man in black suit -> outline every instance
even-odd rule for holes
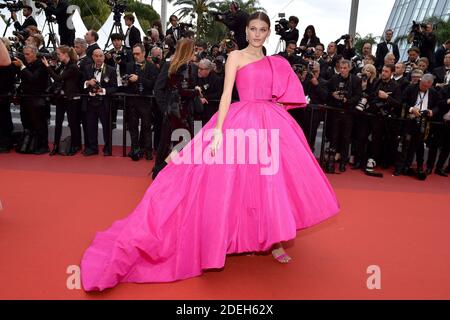
[[[450,40],[447,40],[440,48],[436,50],[435,55],[435,66],[436,68],[441,67],[445,64],[444,63],[445,54],[450,51]]]
[[[47,16],[55,16],[57,21],[60,38],[60,44],[63,45],[73,46],[73,44],[75,37],[75,29],[73,28],[73,24],[68,23],[68,21],[71,16],[73,12],[69,9],[69,5],[67,0],[56,0],[53,4],[49,6],[43,2],[39,3],[44,9]]]
[[[145,154],[147,160],[153,160],[152,152],[153,148],[152,143],[151,128],[153,121],[152,105],[148,98],[136,96],[127,99],[127,120],[131,139],[132,149],[129,155],[136,162]],[[127,74],[130,75],[127,84],[127,93],[143,96],[146,95],[152,95],[155,82],[158,75],[158,69],[151,63],[146,61],[145,56],[145,47],[141,44],[137,44],[133,49],[133,54],[135,61],[127,64]],[[141,133],[139,134],[139,118],[141,121]],[[144,150],[140,150],[140,135],[142,144]]]
[[[87,43],[86,55],[91,59],[92,59],[92,55],[93,53],[96,49],[100,49],[99,45],[97,43],[99,37],[98,33],[94,30],[89,30],[85,35],[85,39]]]
[[[295,41],[296,45],[299,39],[299,31],[297,28],[299,21],[298,17],[294,16],[290,16],[288,24],[289,28],[288,30],[282,30],[280,33],[281,38],[286,41],[286,43],[290,41]]]
[[[26,63],[26,66],[21,60],[17,59],[12,63],[17,67],[21,69],[19,73],[21,79],[20,92],[26,96],[21,101],[21,119],[24,130],[24,141],[17,151],[24,153],[44,154],[49,152],[48,143],[48,128],[46,116],[46,102],[45,97],[39,96],[45,94],[49,80],[48,74],[42,62],[36,58],[38,50],[35,46],[25,46],[23,52]]]
[[[125,34],[125,47],[130,49],[134,47],[137,43],[138,44],[142,43],[141,35],[139,30],[134,25],[135,19],[133,14],[125,14],[124,19],[125,23],[128,28]]]
[[[104,54],[101,49],[96,49],[93,54],[93,64],[87,67],[83,70],[84,86],[85,91],[89,92],[87,111],[88,138],[89,142],[89,147],[84,150],[83,155],[90,156],[98,154],[98,122],[100,119],[103,129],[103,136],[105,144],[103,150],[104,156],[112,156],[112,151],[110,141],[110,95],[117,90],[116,74],[114,68],[106,64]]]
[[[234,32],[234,37],[239,48],[241,50],[247,47],[248,43],[246,39],[246,31],[247,21],[249,17],[249,14],[239,8],[239,3],[236,1],[231,1],[230,6],[230,10],[223,15],[218,15],[217,18],[228,27],[229,30]]]
[[[178,23],[178,17],[175,15],[171,15],[169,19],[169,21],[171,25],[171,27],[167,29],[166,33],[166,37],[170,37],[174,42],[175,44],[179,39],[180,41],[181,36],[180,31],[180,27]]]
[[[433,70],[433,74],[435,77],[435,84],[438,89],[440,89],[444,87],[449,85],[450,81],[450,51],[445,55],[444,62],[444,66],[436,68]]]
[[[392,42],[393,35],[393,31],[389,28],[385,33],[385,41],[382,42],[377,45],[376,58],[376,66],[379,70],[380,69],[384,66],[384,62],[385,56],[389,53],[393,53],[395,56],[395,63],[399,62],[400,56],[398,45]]]
[[[440,97],[438,92],[433,87],[434,76],[431,74],[425,74],[422,78],[419,84],[409,86],[404,93],[403,102],[406,106],[407,117],[409,120],[405,123],[402,146],[398,148],[399,152],[394,175],[397,176],[403,173],[409,175],[417,175],[418,179],[422,181],[426,179],[426,174],[423,167],[424,161],[424,146],[426,122],[439,114],[439,107]],[[417,172],[410,167],[416,155],[417,168]]]
[[[37,28],[37,23],[33,17],[32,14],[33,10],[31,6],[26,5],[24,6],[23,7],[23,15],[25,19],[22,25],[17,21],[17,14],[14,12],[11,13],[11,18],[12,18],[14,22],[14,26],[17,31],[22,31],[29,26],[36,26]]]

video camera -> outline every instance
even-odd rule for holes
[[[23,9],[24,7],[24,5],[22,1],[20,0],[2,0],[6,3],[0,3],[0,9],[2,9],[6,8],[11,12],[17,12]]]
[[[52,51],[54,52],[46,53],[38,52],[37,54],[37,58],[39,59],[46,58],[48,60],[56,60],[58,59],[56,51]]]
[[[289,23],[287,19],[286,21],[285,14],[286,13],[279,13],[278,16],[280,19],[276,21],[275,30],[277,35],[284,36],[284,32],[288,30],[289,28]]]
[[[54,6],[56,5],[56,1],[54,0],[35,0],[35,4],[36,8],[41,9],[45,9],[45,7],[41,4],[45,4],[48,8],[48,6]]]
[[[106,0],[107,4],[110,6],[111,10],[114,14],[113,19],[116,26],[121,26],[121,19],[122,15],[127,9],[128,8],[126,0]]]
[[[418,23],[415,21],[413,21],[412,29],[411,30],[411,34],[413,35],[413,39],[412,40],[413,46],[418,47],[420,48],[424,39],[423,29],[425,29],[427,28],[427,24],[425,23]]]

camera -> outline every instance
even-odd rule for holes
[[[161,63],[161,59],[158,57],[152,57],[151,59],[154,64],[157,65]]]
[[[358,111],[362,112],[366,111],[369,107],[368,95],[365,93],[363,93],[362,96],[357,105],[356,108]]]
[[[363,68],[364,67],[364,63],[362,58],[361,57],[357,55],[351,59],[352,64],[352,68],[357,69]]]
[[[23,9],[24,5],[22,1],[20,0],[19,1],[13,0],[4,0],[5,3],[0,3],[0,9],[2,9],[6,8],[11,12],[17,12]]]
[[[90,92],[94,94],[98,92],[98,91],[102,89],[101,84],[97,81],[95,81],[95,85],[90,88]]]
[[[342,35],[340,39],[341,40],[349,41],[351,37],[349,34],[344,34],[346,35]]]
[[[421,48],[424,38],[423,29],[425,29],[427,28],[427,24],[425,23],[418,23],[415,21],[413,21],[412,30],[411,28],[411,33],[413,36],[412,40],[413,46]]]
[[[289,29],[289,23],[287,19],[286,21],[285,14],[286,13],[279,13],[278,16],[280,19],[276,21],[275,30],[277,35],[279,35],[283,37],[285,31]]]
[[[46,53],[38,52],[37,54],[37,58],[39,59],[46,58],[48,60],[57,60],[57,55],[56,51],[54,51],[50,53]]]
[[[369,81],[368,80],[368,75],[365,73],[360,73],[357,75],[361,80],[363,82]]]
[[[185,38],[187,37],[187,33],[191,27],[192,28],[193,28],[193,24],[189,23],[179,23],[180,36],[181,38]]]

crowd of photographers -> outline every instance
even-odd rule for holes
[[[404,174],[423,180],[432,173],[445,177],[449,174],[448,162],[450,150],[450,40],[435,51],[436,43],[432,24],[414,24],[408,40],[411,44],[406,61],[400,61],[399,47],[393,41],[393,30],[387,30],[381,43],[377,44],[375,56],[372,43],[364,43],[361,52],[357,53],[350,35],[345,35],[325,47],[316,34],[314,26],[307,27],[301,40],[297,28],[298,18],[293,16],[289,20],[283,19],[277,27],[277,33],[286,40],[286,50],[279,53],[288,60],[302,82],[306,94],[309,98],[310,108],[303,110],[296,110],[291,113],[303,128],[312,148],[314,148],[319,124],[325,120],[325,110],[321,106],[328,106],[325,138],[329,143],[325,156],[325,169],[327,173],[345,172],[350,163],[352,169],[360,169],[371,175],[378,176],[377,167],[387,168],[392,167],[396,176]],[[425,147],[429,148],[428,156],[425,160]],[[417,165],[416,169],[412,165],[415,158]]]
[[[423,180],[432,172],[447,177],[450,148],[450,40],[435,52],[436,42],[431,25],[414,25],[409,40],[413,45],[408,52],[408,59],[402,62],[391,30],[386,31],[383,41],[378,44],[374,56],[372,44],[366,43],[358,55],[350,35],[345,35],[325,47],[317,36],[314,26],[307,26],[302,39],[297,28],[298,18],[294,16],[277,21],[276,32],[286,44],[286,49],[278,54],[289,61],[302,83],[311,108],[291,110],[292,116],[300,123],[314,150],[319,124],[326,120],[325,138],[327,143],[325,171],[334,173],[338,164],[338,171],[345,172],[350,162],[352,169],[360,169],[375,176],[377,167],[394,168],[394,175],[411,175]],[[166,78],[162,71],[175,52],[177,42],[184,38],[195,38],[191,25],[179,22],[175,14],[169,18],[170,26],[164,35],[160,21],[155,22],[145,36],[134,26],[134,15],[124,15],[127,32],[111,34],[112,49],[103,50],[97,45],[98,37],[97,31],[89,30],[83,38],[72,39],[63,33],[65,40],[52,54],[47,50],[43,38],[31,17],[31,7],[24,9],[24,24],[15,23],[14,27],[21,33],[20,45],[10,43],[7,38],[0,42],[1,50],[9,50],[11,54],[2,54],[0,105],[0,152],[9,152],[14,146],[19,153],[74,155],[81,151],[86,156],[98,155],[98,121],[102,124],[104,141],[103,154],[109,157],[112,153],[109,132],[116,127],[117,111],[125,102],[126,107],[125,128],[130,134],[132,146],[129,156],[136,161],[142,158],[153,159],[153,151],[158,148],[166,106],[154,103],[155,87]],[[224,66],[228,53],[246,46],[245,27],[248,14],[239,9],[238,3],[233,1],[228,12],[215,14],[215,19],[225,24],[231,32],[221,43],[210,45],[198,39],[195,43],[195,53],[192,60],[193,72],[181,86],[192,86],[198,93],[192,108],[192,118],[206,123],[217,110],[223,86]],[[20,115],[24,131],[18,142],[14,140],[10,106],[15,93],[20,99]],[[47,140],[51,104],[56,105],[54,146],[49,150]],[[60,141],[65,113],[70,127],[70,141]],[[425,146],[430,150],[425,163]],[[415,158],[418,169],[411,167]],[[332,108],[325,112],[324,105]]]

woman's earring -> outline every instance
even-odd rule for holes
[[[248,38],[248,34],[246,34],[246,41],[249,42]]]

